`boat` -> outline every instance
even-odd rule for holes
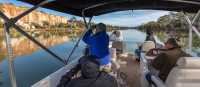
[[[163,10],[181,12],[197,13],[197,17],[199,15],[200,11],[199,12],[200,6],[200,1],[196,0],[18,0],[33,5],[33,7],[13,18],[9,18],[2,12],[0,12],[0,17],[2,17],[4,21],[5,27],[5,33],[6,41],[8,52],[9,67],[10,79],[12,87],[17,87],[13,64],[12,55],[12,49],[10,45],[10,41],[9,30],[12,25],[15,29],[19,32],[38,45],[57,59],[61,62],[65,64],[62,68],[51,74],[45,78],[32,85],[31,87],[56,87],[56,86],[63,75],[76,65],[79,59],[73,61],[69,63],[69,60],[76,49],[82,37],[78,40],[70,54],[66,60],[60,57],[44,46],[35,39],[28,34],[15,24],[21,18],[39,7],[45,8],[77,16],[83,17],[86,29],[82,36],[85,35],[84,34],[90,26],[90,22],[94,16],[98,16],[100,15],[118,11],[131,10]],[[169,76],[169,82],[165,83],[161,81],[158,77],[154,76],[155,75],[150,76],[152,84],[148,83],[148,81],[145,77],[149,72],[147,59],[151,58],[147,56],[145,51],[141,53],[141,60],[139,63],[135,60],[135,56],[128,53],[122,53],[118,56],[117,60],[119,65],[120,65],[119,72],[122,76],[121,75],[123,82],[119,84],[124,85],[121,87],[150,87],[148,86],[157,87],[200,87],[200,76],[197,74],[200,73],[200,58],[196,57],[184,58],[187,64],[179,66],[187,66],[179,70],[178,66],[174,68],[172,72]],[[192,42],[192,34],[193,30],[200,38],[200,34],[197,29],[193,26],[193,22],[185,15],[183,14],[187,22],[190,26],[189,39],[190,37],[189,46],[190,48],[188,52],[191,52]],[[176,75],[181,73],[180,78],[174,78],[174,75]],[[87,22],[86,18],[89,18],[89,21]],[[146,50],[150,48],[142,48]],[[191,67],[196,67],[194,68],[191,69]],[[196,16],[194,19],[195,20]],[[145,44],[148,45],[150,44]],[[194,62],[194,66],[193,65]]]

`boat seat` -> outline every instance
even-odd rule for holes
[[[119,54],[123,53],[124,45],[122,41],[115,41],[113,42],[112,43],[112,48],[116,48],[117,54],[118,54],[121,53]]]
[[[151,49],[155,48],[155,43],[152,41],[145,41],[142,45],[142,50],[143,52],[147,52]]]
[[[167,79],[166,82],[166,87],[200,87],[200,57],[183,57],[179,59],[177,63],[177,66],[173,68],[169,74]]]

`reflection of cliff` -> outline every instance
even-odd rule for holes
[[[14,57],[15,56],[17,56],[31,53],[39,48],[36,44],[32,43],[31,41],[26,39],[27,38],[20,37],[22,38],[12,38],[11,41],[12,46],[13,50]],[[51,46],[57,44],[62,43],[69,40],[69,38],[67,36],[61,37],[58,36],[56,37],[53,36],[48,38],[40,37],[36,39],[41,42],[43,45],[47,46]],[[6,45],[4,41],[1,43],[0,44],[2,44],[2,47],[1,48],[4,54],[6,51]]]
[[[45,21],[46,21],[53,25],[59,23],[67,23],[67,19],[65,17],[57,16],[50,14],[45,13],[40,11],[34,11],[24,17],[20,20],[18,21],[23,24],[24,23],[32,23],[30,22],[41,24]],[[9,17],[14,17],[23,12],[28,8],[24,7],[19,7],[12,4],[1,4],[0,2],[0,7],[3,12]]]

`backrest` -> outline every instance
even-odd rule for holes
[[[117,54],[118,52],[123,53],[124,45],[122,41],[113,41],[112,44],[112,48],[116,48]]]
[[[155,48],[155,43],[152,41],[145,41],[142,45],[142,50],[143,52],[147,52],[151,49]]]
[[[167,79],[166,82],[166,87],[200,87],[200,57],[182,57],[184,58],[180,58],[177,63],[177,66],[173,68],[169,74]]]

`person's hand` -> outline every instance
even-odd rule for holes
[[[60,81],[60,83],[56,86],[59,87],[65,87],[65,85],[72,79],[68,77],[65,77],[63,76]]]
[[[157,55],[157,51],[160,49],[155,48],[154,49],[150,49],[147,53],[146,55],[149,56],[153,56]]]
[[[153,49],[151,49],[145,54],[148,56],[152,56],[153,54]]]

